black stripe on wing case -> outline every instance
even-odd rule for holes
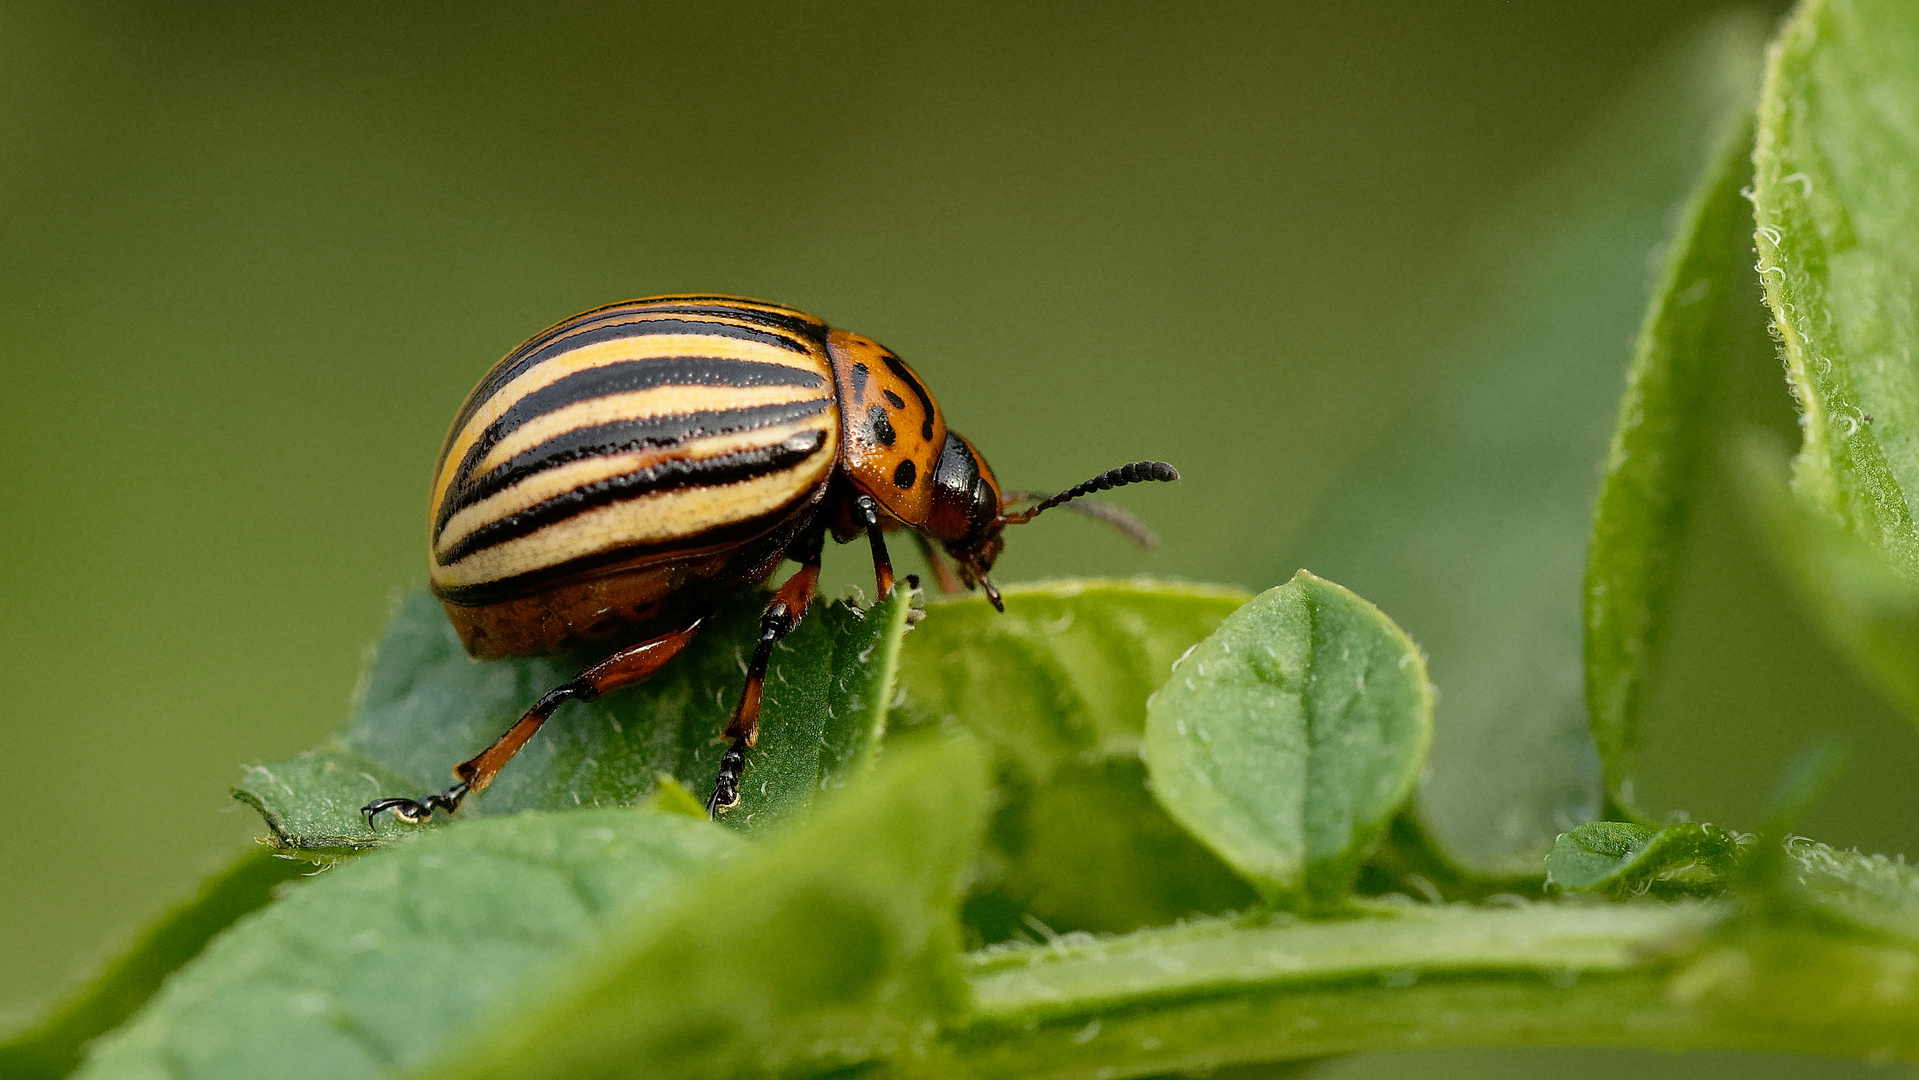
[[[822,414],[832,403],[829,397],[732,409],[703,411],[633,418],[568,430],[516,456],[465,485],[457,478],[434,523],[436,541],[450,516],[540,472],[583,459],[677,445],[693,440],[769,427]]]
[[[591,509],[643,495],[695,487],[720,486],[764,477],[798,466],[825,446],[826,433],[817,429],[794,435],[775,445],[706,458],[668,460],[651,467],[580,486],[514,514],[479,527],[440,556],[440,565],[449,566],[479,551],[516,539]]]
[[[804,355],[813,355],[807,344],[784,334],[722,322],[667,318],[642,318],[633,320],[564,328],[542,341],[531,342],[487,375],[470,395],[454,422],[454,431],[463,428],[475,411],[510,381],[539,363],[579,348],[607,341],[658,335],[690,335],[718,337],[769,345]]]
[[[474,468],[502,439],[527,422],[558,409],[595,398],[668,386],[721,386],[740,387],[791,386],[803,389],[818,389],[826,384],[818,373],[782,364],[708,357],[673,357],[619,361],[581,371],[526,395],[510,407],[482,433],[460,463],[451,484],[455,488],[466,482]]]
[[[648,304],[644,310],[666,314],[681,314],[736,319],[764,326],[786,330],[806,337],[823,346],[829,329],[824,323],[800,313],[791,314],[753,309],[710,306],[702,306],[695,304]]]
[[[546,584],[606,565],[652,556],[683,554],[692,555],[763,536],[793,518],[800,505],[796,503],[780,507],[766,514],[703,531],[696,538],[680,538],[654,543],[627,545],[587,555],[506,578],[462,586],[433,586],[434,593],[441,599],[468,606],[486,605],[525,596]],[[817,497],[800,502],[817,502]],[[824,492],[822,484],[815,492]]]

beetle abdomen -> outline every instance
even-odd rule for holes
[[[751,540],[776,528],[829,480],[841,438],[831,367],[824,348],[825,325],[801,313],[759,302],[711,296],[671,296],[632,301],[580,314],[537,335],[498,363],[471,394],[454,423],[437,466],[430,511],[431,581],[438,596],[460,604],[489,604],[521,596],[557,579],[599,566],[657,555],[663,560]]]

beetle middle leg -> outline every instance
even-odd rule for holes
[[[739,803],[738,786],[744,772],[746,750],[756,743],[764,681],[774,645],[799,625],[815,593],[820,573],[824,531],[816,530],[800,538],[787,554],[802,564],[800,569],[781,586],[762,613],[759,638],[748,666],[747,677],[738,706],[722,735],[733,740],[721,760],[720,769],[706,807],[710,816],[716,818]]]
[[[429,819],[435,809],[452,814],[467,796],[484,790],[503,767],[561,705],[569,701],[591,702],[604,694],[641,681],[653,675],[692,640],[701,625],[697,619],[684,628],[626,647],[543,696],[510,728],[481,753],[453,768],[458,782],[443,791],[420,799],[384,798],[369,803],[362,809],[370,829],[376,815],[389,809],[402,821],[418,824]]]
[[[884,539],[882,520],[877,502],[869,496],[862,494],[854,502],[856,518],[866,530],[870,542],[879,599],[884,600],[892,593],[896,579]],[[920,541],[936,573],[941,579],[943,591],[957,591],[943,588],[950,574],[944,566],[938,563],[925,539],[915,534]],[[917,588],[919,583],[917,576],[909,575],[906,580],[910,588]]]

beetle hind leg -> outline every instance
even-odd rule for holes
[[[430,819],[436,809],[452,815],[467,796],[484,790],[504,766],[561,705],[569,701],[592,701],[604,694],[638,682],[654,674],[693,639],[701,623],[697,619],[684,628],[626,647],[543,696],[511,727],[481,753],[453,768],[458,782],[443,791],[420,799],[384,798],[369,803],[361,809],[370,830],[377,815],[390,810],[401,821],[417,825]]]

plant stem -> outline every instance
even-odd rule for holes
[[[1219,920],[1113,938],[981,952],[967,958],[976,1010],[925,1059],[895,1064],[931,1075],[1124,1078],[1377,1050],[1471,1046],[1613,1046],[1679,1050],[1716,1048],[1808,1052],[1878,1060],[1919,1059],[1919,952],[1910,945],[1809,923],[1754,924],[1728,903],[1637,903],[1606,905],[1548,903],[1509,908],[1446,908],[1408,911],[1395,918],[1245,926]]]

